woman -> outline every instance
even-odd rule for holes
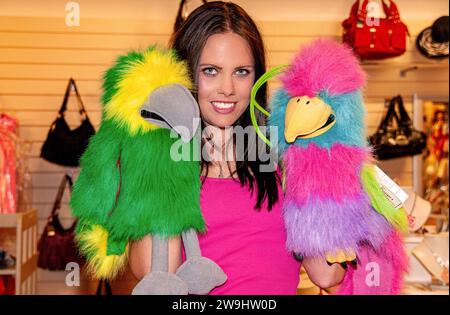
[[[260,167],[263,163],[260,159],[250,160],[245,153],[244,160],[236,159],[236,140],[229,126],[239,126],[243,128],[251,125],[249,110],[250,91],[254,83],[265,71],[264,46],[259,32],[254,22],[243,9],[235,4],[218,1],[207,3],[194,10],[171,38],[171,46],[188,65],[197,90],[194,94],[199,104],[204,132],[203,145],[211,155],[202,161],[202,186],[200,204],[208,231],[199,237],[202,254],[216,262],[227,273],[228,279],[223,285],[212,290],[210,294],[296,294],[300,265],[285,248],[286,236],[281,212],[283,196],[278,172],[262,172]],[[302,263],[312,281],[320,287],[325,288],[337,285],[343,278],[345,271],[339,264],[328,265],[325,260],[305,259]],[[139,280],[150,271],[151,243],[151,237],[147,237],[132,244],[130,252],[130,265],[132,271]],[[180,237],[169,240],[169,270],[174,273],[184,258]],[[257,96],[260,104],[267,104],[267,93],[265,85]],[[233,149],[231,156],[225,152],[229,146]]]

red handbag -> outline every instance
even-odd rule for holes
[[[38,244],[38,249],[39,253],[38,260],[38,267],[50,270],[65,270],[67,264],[71,262],[77,263],[81,265],[84,263],[84,259],[79,253],[74,239],[77,220],[67,229],[62,226],[59,217],[59,211],[61,207],[62,198],[67,184],[68,184],[71,192],[73,184],[71,176],[67,174],[62,179],[60,185],[53,207],[51,214],[49,215],[47,224],[44,229]]]
[[[355,54],[359,56],[361,60],[370,60],[383,59],[402,55],[406,50],[406,38],[409,34],[407,26],[401,21],[397,7],[393,1],[390,1],[390,6],[387,5],[384,0],[381,1],[383,9],[386,15],[386,19],[380,18],[367,18],[367,10],[368,0],[364,0],[361,9],[359,9],[359,0],[357,0],[352,6],[349,17],[341,23],[344,29],[343,38],[343,42],[354,48]]]

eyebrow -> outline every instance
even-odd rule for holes
[[[207,63],[205,64],[200,64],[199,67],[207,66],[211,66],[219,69],[220,70],[224,69],[223,68],[219,66],[212,64]],[[243,65],[241,66],[235,67],[235,69],[246,68],[254,68],[254,66],[252,65]]]

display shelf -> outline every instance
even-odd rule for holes
[[[444,70],[449,68],[449,64],[447,60],[443,61],[429,62],[412,62],[404,63],[394,62],[372,61],[366,61],[361,63],[361,66],[366,70],[391,69],[398,69],[399,73],[399,76],[403,78],[406,77],[409,72],[415,71],[419,71],[423,69]]]
[[[10,275],[14,275],[16,274],[16,270],[15,266],[11,268],[1,269],[0,270],[0,276]]]
[[[16,263],[14,268],[0,269],[0,276],[11,275],[15,277],[15,291],[16,295],[31,294],[35,294],[36,290],[37,270],[37,263],[38,259],[37,248],[37,227],[38,219],[36,210],[31,210],[24,212],[20,212],[12,214],[0,214],[0,229],[11,228],[15,228],[16,242]]]

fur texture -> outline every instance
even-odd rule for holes
[[[125,125],[127,130],[133,135],[140,131],[148,131],[159,128],[147,122],[141,117],[138,110],[144,103],[147,97],[157,88],[165,85],[177,83],[182,85],[189,89],[192,87],[189,77],[187,68],[184,62],[179,62],[172,51],[166,51],[152,47],[140,53],[131,52],[126,56],[119,58],[114,67],[107,71],[104,78],[104,87],[105,91],[110,89],[114,92],[105,92],[106,96],[103,98],[104,104],[105,118],[112,119],[121,126]]]
[[[338,250],[354,250],[363,264],[354,274],[350,267],[340,291],[346,294],[357,294],[366,283],[362,276],[366,272],[364,267],[372,258],[377,259],[383,269],[385,281],[377,292],[389,292],[395,294],[399,292],[405,264],[405,255],[401,239],[397,238],[395,228],[404,226],[407,217],[403,211],[394,209],[383,194],[371,170],[363,169],[363,165],[373,163],[366,139],[366,133],[364,121],[365,111],[361,90],[365,84],[366,77],[356,58],[348,47],[329,40],[319,40],[305,46],[294,59],[291,67],[281,77],[283,88],[279,90],[271,101],[271,114],[269,125],[278,126],[278,150],[282,156],[286,171],[286,191],[283,212],[287,234],[286,248],[301,254],[305,257],[324,257],[328,253],[334,254]],[[313,97],[317,96],[332,108],[337,122],[326,132],[316,137],[307,139],[297,138],[294,143],[288,144],[284,137],[286,107],[291,97],[306,96]]]
[[[199,204],[200,187],[199,164],[191,156],[200,150],[194,139],[188,144],[179,141],[179,137],[172,138],[168,129],[163,129],[147,122],[141,117],[138,110],[147,98],[155,89],[168,84],[176,83],[191,88],[186,64],[178,60],[172,51],[161,50],[152,46],[144,51],[133,51],[124,56],[119,57],[114,65],[104,75],[103,112],[102,122],[97,134],[92,137],[87,148],[80,161],[81,170],[74,187],[70,202],[72,213],[79,221],[77,228],[77,239],[81,250],[88,259],[88,268],[96,278],[113,278],[122,270],[126,260],[126,248],[129,240],[137,240],[148,234],[158,234],[163,237],[177,235],[187,229],[192,228],[202,232],[205,227]],[[171,158],[171,149],[176,141],[182,145],[183,151],[191,153],[186,159],[176,161]]]
[[[287,232],[287,240],[286,245],[287,249],[300,253],[305,257],[325,257],[327,253],[334,253],[340,249],[344,250],[353,249],[356,253],[361,243],[367,243],[374,248],[378,249],[383,242],[391,227],[384,217],[375,212],[370,206],[370,202],[365,195],[362,194],[346,201],[345,203],[336,202],[330,199],[321,199],[312,197],[307,204],[300,206],[285,201],[283,208],[284,219]]]
[[[120,182],[120,173],[117,166],[117,162],[120,156],[120,149],[124,140],[127,136],[126,132],[121,128],[116,128],[111,120],[104,120],[96,134],[90,140],[87,148],[80,160],[81,170],[74,185],[70,201],[70,205],[72,213],[75,217],[80,218],[93,224],[105,226],[111,212],[115,206],[117,193]]]
[[[284,213],[285,224],[288,232],[287,241],[288,249],[301,253],[305,256],[322,257],[328,252],[332,252],[339,248],[355,250],[362,241],[377,249],[383,241],[390,227],[386,219],[373,210],[370,200],[364,191],[361,182],[360,174],[363,163],[368,157],[368,150],[356,147],[350,147],[337,143],[328,150],[311,143],[307,148],[292,146],[286,152],[284,161],[286,168],[286,191]]]
[[[403,242],[400,235],[396,230],[391,232],[377,251],[367,246],[363,246],[359,249],[358,262],[358,267],[356,270],[349,268],[346,273],[345,277],[336,294],[341,295],[395,295],[400,294],[403,286],[403,276],[408,270],[408,258],[403,249]]]
[[[325,148],[329,148],[337,142],[350,146],[367,147],[366,132],[366,127],[364,123],[364,118],[366,113],[361,92],[357,91],[352,93],[330,96],[325,93],[320,93],[319,96],[328,104],[332,107],[336,117],[336,123],[329,131],[317,137],[309,139],[297,139],[294,143],[295,146],[305,147],[312,143]],[[269,125],[278,126],[278,149],[281,155],[291,144],[287,143],[284,137],[285,115],[286,107],[290,97],[283,89],[279,89],[271,101],[271,115],[269,119]]]
[[[107,255],[108,233],[105,229],[98,225],[89,225],[85,226],[83,230],[78,229],[76,236],[76,240],[79,246],[80,251],[87,259],[86,271],[97,279],[112,279],[114,278],[123,271],[126,265],[128,257],[127,251],[119,255]]]
[[[362,183],[365,191],[367,192],[371,200],[371,202],[375,210],[386,218],[391,224],[402,232],[407,233],[408,229],[408,224],[407,217],[405,213],[404,209],[396,209],[386,198],[376,178],[374,166],[368,164],[363,167],[361,174]]]
[[[140,133],[135,136],[126,138],[122,143],[121,164],[121,190],[117,203],[107,224],[108,229],[114,238],[122,239],[130,237],[136,239],[149,234],[157,234],[163,237],[167,237],[181,234],[182,231],[193,228],[199,231],[204,231],[204,222],[200,210],[199,198],[200,194],[200,164],[192,159],[185,161],[173,161],[170,155],[170,151],[174,143],[179,138],[170,138],[170,129],[158,129],[148,133]],[[183,144],[185,152],[198,150],[192,141],[187,144]]]
[[[365,84],[366,80],[365,74],[362,70],[357,59],[350,48],[332,40],[320,39],[302,47],[300,51],[293,60],[291,68],[280,78],[283,83],[285,91],[292,96],[301,96],[306,95],[311,97],[315,96],[321,92],[325,92],[329,95],[334,95],[350,93],[362,88]]]
[[[360,179],[360,172],[363,162],[367,160],[368,151],[363,148],[354,147],[350,147],[337,143],[330,150],[318,146],[314,144],[310,144],[307,148],[292,146],[287,150],[284,156],[284,161],[286,169],[286,197],[289,202],[300,206],[308,203],[311,198],[318,198],[324,200],[328,199],[338,202],[346,203],[346,201],[362,194],[363,190]]]

